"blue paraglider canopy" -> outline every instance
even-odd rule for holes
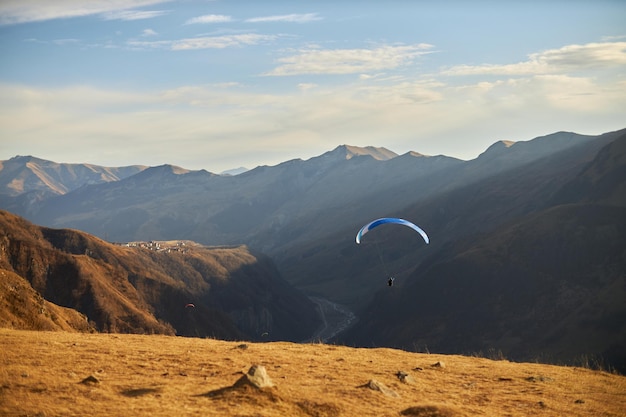
[[[375,228],[381,225],[386,224],[398,224],[406,226],[411,228],[419,233],[427,244],[429,244],[429,238],[427,234],[419,227],[411,222],[400,218],[380,218],[369,223],[363,226],[359,231],[356,236],[356,243],[360,244],[362,238],[366,233]]]

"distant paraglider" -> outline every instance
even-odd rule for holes
[[[419,227],[411,222],[400,218],[379,218],[363,226],[359,231],[356,236],[356,243],[360,244],[363,236],[370,231],[375,228],[381,225],[388,224],[397,224],[409,227],[419,233],[427,245],[429,242],[429,238],[427,234]],[[384,262],[382,254],[378,245],[376,245],[379,253],[379,256],[385,270],[387,269]],[[390,276],[387,282],[388,287],[392,287],[393,286],[395,278]]]
[[[191,303],[189,303],[185,305],[186,310],[188,308],[195,308],[195,305]]]

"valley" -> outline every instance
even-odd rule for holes
[[[357,318],[354,313],[345,307],[329,300],[317,297],[310,297],[317,307],[321,317],[322,325],[313,335],[308,341],[326,343],[332,340],[350,327],[355,324]]]

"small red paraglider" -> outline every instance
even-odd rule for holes
[[[191,303],[189,303],[185,305],[185,308],[195,308],[195,305]]]

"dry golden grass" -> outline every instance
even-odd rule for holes
[[[587,369],[502,361],[452,355],[419,354],[390,349],[359,349],[325,344],[263,343],[244,343],[156,335],[94,334],[0,329],[0,416],[308,416],[432,416],[626,416],[626,377]],[[275,384],[274,388],[261,390],[245,385],[232,386],[254,364],[263,365]],[[389,395],[366,387],[370,380],[378,381],[394,392]],[[401,382],[397,375],[399,370],[407,374],[408,383]],[[439,362],[445,366],[432,366]]]

